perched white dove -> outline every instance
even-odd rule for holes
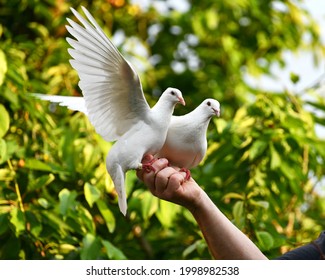
[[[214,116],[220,116],[220,103],[214,99],[206,99],[195,109],[186,115],[180,116],[173,116],[169,125],[167,136],[164,146],[155,157],[162,157],[167,158],[170,164],[175,166],[182,167],[181,170],[187,173],[186,179],[189,179],[190,173],[188,169],[195,167],[200,163],[206,154],[207,146],[206,132],[211,118]]]
[[[144,168],[149,172],[154,168],[149,164],[141,164],[142,158],[147,154],[156,154],[161,148],[165,141],[169,124],[174,108],[177,103],[185,104],[181,91],[174,88],[169,88],[165,90],[154,107],[150,108],[144,96],[139,77],[131,65],[127,62],[108,38],[92,16],[83,6],[82,8],[89,22],[81,16],[76,10],[70,9],[82,24],[82,26],[69,19],[67,29],[75,39],[67,38],[68,43],[73,47],[67,50],[74,59],[69,62],[77,71],[80,79],[79,86],[82,91],[83,97],[65,97],[34,94],[39,98],[59,103],[72,109],[85,112],[98,133],[107,141],[116,141],[107,155],[106,164],[107,170],[113,180],[118,196],[118,203],[121,212],[126,216],[127,206],[125,183],[125,174],[128,170]]]

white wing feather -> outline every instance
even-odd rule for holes
[[[89,22],[85,19],[75,10],[71,9],[74,14],[78,19],[82,23],[83,27],[73,21],[68,19],[70,26],[67,26],[67,30],[76,40],[69,38],[66,39],[73,49],[68,50],[73,59],[69,62],[77,71],[80,79],[79,86],[82,90],[89,119],[94,126],[97,132],[107,141],[114,141],[118,139],[134,125],[140,121],[145,121],[148,115],[150,108],[144,96],[139,77],[132,67],[123,57],[108,38],[92,16],[84,7],[83,10]]]
[[[34,93],[32,95],[42,100],[46,100],[54,103],[58,103],[60,106],[64,106],[72,110],[79,111],[87,115],[87,110],[85,105],[85,101],[83,97],[66,96],[50,95]]]

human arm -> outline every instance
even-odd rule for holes
[[[222,259],[226,260],[235,259],[267,259],[264,255],[250,239],[243,233],[222,213],[198,184],[191,177],[188,181],[184,181],[185,176],[185,172],[179,172],[177,168],[168,166],[168,161],[163,158],[156,161],[152,164],[156,172],[147,173],[143,171],[137,171],[138,176],[148,187],[151,192],[157,197],[183,206],[189,210],[196,220],[203,234],[211,253],[215,259]],[[153,158],[147,156],[145,161],[149,161]]]

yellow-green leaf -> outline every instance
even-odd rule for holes
[[[272,235],[265,231],[259,231],[255,233],[258,241],[258,244],[261,250],[268,250],[272,248],[274,244],[274,240],[272,236]]]
[[[4,53],[0,48],[0,87],[3,84],[6,72],[7,72],[7,63],[6,58]]]
[[[10,220],[11,224],[15,227],[15,231],[17,237],[18,236],[25,230],[25,219],[24,215],[22,211],[16,207],[12,209],[10,214],[11,216]]]
[[[0,138],[2,138],[7,132],[9,130],[10,120],[9,114],[5,108],[1,103],[0,106]],[[0,78],[1,80],[1,76]]]
[[[92,206],[93,208],[93,204],[99,199],[101,194],[99,190],[94,186],[86,182],[84,186],[84,193],[86,200],[91,208]]]
[[[97,206],[101,214],[104,219],[109,232],[111,232],[112,233],[115,229],[116,223],[115,218],[113,214],[109,208],[107,206],[104,201],[100,200],[99,199],[96,203]]]
[[[234,222],[236,226],[240,229],[243,228],[244,224],[245,217],[244,216],[244,202],[242,201],[237,201],[234,205],[233,209],[232,213],[233,211]]]
[[[156,215],[162,225],[167,228],[171,226],[174,219],[179,210],[179,206],[163,200],[160,201],[158,212],[157,210]]]
[[[123,252],[112,244],[112,243],[106,240],[102,240],[102,244],[103,244],[106,250],[108,258],[110,259],[117,260],[123,260],[127,259]]]

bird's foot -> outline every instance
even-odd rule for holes
[[[140,163],[138,167],[139,170],[143,170],[147,173],[150,173],[151,171],[155,172],[155,168],[151,165],[158,159],[154,158],[153,159],[146,163]]]
[[[185,172],[186,173],[184,181],[188,181],[191,177],[191,174],[190,170],[185,168],[182,168],[178,171],[181,172]]]
[[[156,171],[154,167],[153,167],[151,162],[144,164],[143,163],[141,168],[147,173],[150,173],[151,171],[155,172]]]

